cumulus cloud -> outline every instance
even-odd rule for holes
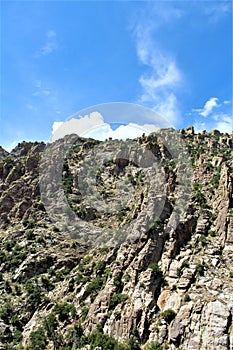
[[[113,130],[109,124],[105,124],[104,126],[94,130],[91,130],[82,136],[94,138],[95,139],[102,140],[102,141],[109,138],[110,137],[113,139],[120,139],[124,140],[129,139],[133,139],[137,137],[142,135],[143,133],[148,134],[151,132],[155,131],[158,129],[153,125],[145,124],[141,126],[141,125],[136,124],[132,123],[127,124],[129,125],[120,125],[117,129]]]
[[[70,120],[63,122],[54,122],[52,134],[51,141],[54,141],[65,136],[65,135],[76,134],[82,137],[88,137],[93,138],[99,140],[104,140],[110,137],[114,139],[120,139],[124,140],[128,138],[132,139],[139,136],[143,134],[143,133],[148,134],[158,129],[155,125],[151,124],[147,124],[141,125],[134,123],[129,123],[126,125],[121,125],[120,123],[118,127],[113,129],[110,124],[105,122],[103,116],[98,112],[91,112],[89,115],[81,116],[78,118],[71,118]]]
[[[44,45],[37,51],[35,56],[38,58],[39,57],[51,54],[52,53],[58,48],[57,40],[57,36],[55,31],[53,30],[48,30],[46,34],[46,41]]]
[[[226,132],[230,134],[233,130],[233,118],[228,115],[224,115],[225,114],[221,115],[216,115],[215,118],[217,122],[216,121],[216,126],[215,128],[221,132]]]
[[[200,131],[205,130],[209,131],[213,129],[219,130],[220,132],[225,133],[231,134],[233,130],[233,117],[229,115],[225,114],[218,114],[211,117],[213,118],[205,119],[204,121],[196,120],[195,125],[194,123],[195,132],[202,132]]]
[[[205,130],[209,131],[213,129],[217,129],[221,132],[231,133],[233,129],[233,120],[231,106],[231,101],[225,99],[222,103],[217,97],[212,97],[205,103],[203,108],[199,109],[193,109],[192,111],[196,113],[195,129],[198,133],[198,131]],[[218,109],[216,114],[216,108]]]

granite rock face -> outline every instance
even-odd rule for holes
[[[139,349],[147,349],[148,344],[155,344],[162,349],[202,350],[206,349],[233,350],[233,135],[223,134],[216,130],[195,134],[194,128],[190,126],[184,130],[180,130],[174,138],[171,130],[164,136],[163,131],[138,138],[126,150],[122,141],[111,140],[104,142],[81,138],[72,135],[49,146],[50,158],[43,159],[46,144],[21,142],[10,154],[0,148],[0,293],[2,307],[0,311],[0,346],[6,350],[10,345],[17,349],[32,349],[36,342],[44,349],[63,348],[70,349],[74,348],[102,350],[106,348],[92,340],[106,337],[122,344],[120,349],[135,349],[132,344]],[[175,151],[171,145],[179,139],[185,148],[184,153],[178,146]],[[186,150],[190,161],[189,167],[182,163]],[[39,179],[46,180],[43,192]],[[91,169],[93,153],[96,161]],[[144,147],[142,152],[137,150],[139,146]],[[41,173],[41,163],[46,171]],[[152,166],[156,160],[156,171]]]

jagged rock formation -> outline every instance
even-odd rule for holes
[[[62,186],[51,183],[49,193],[54,192],[56,213],[65,220],[63,203],[65,197],[69,208],[79,219],[94,228],[84,240],[79,238],[82,232],[70,235],[69,222],[63,227],[49,215],[46,199],[41,198],[41,188],[39,182],[40,162],[46,144],[22,142],[9,154],[0,147],[0,295],[1,301],[0,320],[0,340],[2,349],[145,349],[188,349],[192,350],[217,349],[233,349],[233,196],[233,134],[221,134],[216,130],[195,134],[193,126],[178,132],[190,154],[193,182],[193,188],[183,215],[178,218],[172,214],[178,200],[179,172],[181,172],[179,161],[159,137],[154,134],[136,139],[135,142],[151,152],[158,162],[160,169],[158,176],[142,165],[149,153],[141,153],[138,165],[121,152],[111,159],[111,147],[120,148],[120,141],[99,142],[89,139],[77,139],[62,165]],[[79,184],[82,170],[89,171],[85,163],[98,148],[105,149],[108,160],[100,167],[95,178],[97,191],[108,205],[108,210],[101,206],[98,198],[89,191],[89,198]],[[120,236],[124,227],[128,225],[129,239],[119,239],[116,244],[97,244],[98,233],[117,232],[116,238]],[[160,215],[153,218],[153,203],[163,203]],[[54,146],[58,160],[61,155],[61,143],[57,140]],[[145,230],[143,219],[154,220]],[[159,184],[162,194],[151,192]],[[119,204],[118,210],[113,205],[114,200]],[[96,199],[95,205],[90,202],[90,198]],[[134,219],[137,224],[129,226]],[[130,153],[135,153],[133,144]],[[161,175],[165,180],[160,183]],[[47,169],[51,165],[45,162]]]

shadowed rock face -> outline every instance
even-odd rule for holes
[[[195,134],[192,126],[178,132],[190,153],[193,187],[183,216],[178,218],[173,214],[178,198],[178,173],[180,165],[164,143],[154,134],[136,139],[136,143],[151,152],[159,165],[161,171],[156,175],[148,166],[154,162],[143,152],[138,155],[137,161],[127,159],[127,152],[119,151],[115,157],[111,157],[111,146],[120,149],[121,142],[112,140],[104,142],[72,137],[72,146],[62,165],[61,186],[56,186],[55,176],[48,184],[48,193],[55,198],[53,206],[54,211],[64,222],[64,227],[52,218],[41,193],[39,178],[41,159],[46,146],[42,143],[22,142],[10,154],[0,147],[0,303],[0,344],[4,350],[9,344],[18,349],[31,349],[38,343],[41,349],[63,348],[102,349],[103,345],[92,340],[104,334],[123,344],[119,349],[132,349],[133,340],[142,349],[152,342],[166,349],[188,349],[192,350],[217,349],[233,349],[233,292],[233,135],[222,134],[215,130],[209,133]],[[89,192],[80,185],[80,179],[85,173],[85,163],[97,149],[105,150],[109,158],[102,163],[97,164],[94,175],[95,185],[94,189],[100,198]],[[50,161],[42,164],[52,172],[52,158],[60,160],[62,140],[58,140],[51,146],[55,152]],[[62,208],[64,198],[79,225],[72,228]],[[113,232],[117,245],[111,237],[102,244],[99,235],[106,235]],[[153,218],[155,205],[161,205],[160,217]],[[159,185],[164,194],[149,192]],[[108,210],[100,205],[100,199],[107,203]],[[153,225],[147,225],[145,218],[154,220]],[[122,233],[127,226],[128,240]],[[159,176],[163,176],[165,182],[159,183]],[[130,150],[135,157],[135,149],[133,145]],[[92,169],[87,169],[91,179]],[[93,334],[89,338],[81,334]]]

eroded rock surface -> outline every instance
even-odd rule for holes
[[[128,160],[121,147],[122,141],[111,140],[101,143],[94,140],[78,138],[73,135],[65,140],[65,144],[74,144],[62,165],[61,185],[57,185],[58,177],[42,172],[42,177],[48,176],[46,186],[47,193],[56,199],[52,202],[42,198],[39,181],[40,163],[45,147],[43,143],[20,143],[10,154],[0,147],[0,293],[1,303],[0,342],[3,349],[10,345],[17,349],[31,349],[34,339],[42,344],[40,349],[67,348],[94,349],[102,350],[101,346],[94,344],[90,334],[97,338],[97,333],[111,337],[123,344],[121,349],[129,349],[133,342],[142,350],[153,341],[163,349],[201,350],[208,349],[233,349],[233,264],[233,135],[222,134],[216,130],[196,134],[192,126],[178,132],[189,153],[192,172],[192,194],[186,197],[178,185],[179,172],[187,170],[180,165],[179,156],[169,150],[169,141],[154,134],[136,139],[135,143],[146,148],[139,154],[134,143],[130,147],[133,161]],[[89,198],[80,186],[80,179],[93,154],[101,149],[105,149],[105,157],[109,158],[95,175],[95,190],[100,194],[98,198],[89,191]],[[59,166],[63,150],[61,141],[57,141],[50,148],[56,151],[50,160],[44,160],[44,168],[50,170],[52,161]],[[178,197],[187,198],[185,209],[180,216],[174,213],[176,202],[183,209]],[[67,218],[67,207],[71,211],[70,220],[76,217],[84,225],[73,226]],[[150,167],[154,156],[159,165],[157,176]],[[48,211],[48,206],[52,204],[54,216],[59,219],[57,224]],[[111,157],[112,146],[120,149],[115,157]],[[101,198],[108,204],[108,211],[101,204]],[[147,149],[154,155],[151,159],[147,158]],[[122,233],[127,224],[127,240]],[[160,214],[154,217],[154,212],[161,207]],[[101,234],[105,239],[105,244],[101,244]],[[64,225],[59,225],[59,220],[66,221]]]

